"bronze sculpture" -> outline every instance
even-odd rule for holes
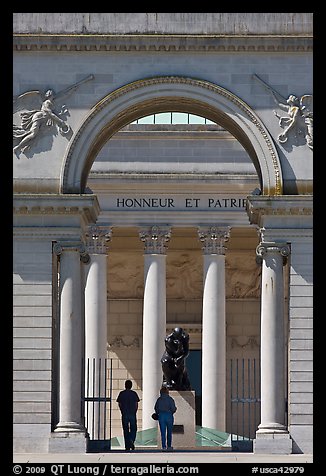
[[[163,374],[163,385],[172,390],[191,390],[191,387],[185,364],[185,360],[189,354],[189,336],[182,328],[176,327],[171,334],[168,335],[165,339],[165,347],[166,349],[161,359]]]

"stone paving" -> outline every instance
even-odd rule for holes
[[[109,462],[122,464],[127,463],[133,463],[137,464],[148,463],[182,463],[186,464],[205,463],[278,463],[294,464],[297,465],[301,463],[313,463],[313,454],[292,454],[288,455],[244,453],[234,452],[213,451],[205,450],[200,452],[196,451],[183,451],[177,450],[168,453],[157,450],[139,450],[128,452],[119,450],[106,453],[66,454],[68,453],[45,454],[36,454],[22,453],[13,455],[13,463],[105,463]]]

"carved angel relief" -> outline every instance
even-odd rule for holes
[[[261,83],[271,94],[278,107],[286,112],[288,116],[280,116],[277,111],[274,111],[275,116],[279,119],[279,126],[285,130],[278,135],[278,141],[283,144],[288,141],[290,131],[293,131],[296,138],[300,135],[304,135],[307,146],[311,149],[313,149],[313,95],[304,95],[299,98],[293,94],[289,95],[287,99],[282,96],[274,90],[256,75],[254,73],[253,77]]]
[[[36,137],[39,135],[41,128],[57,125],[60,132],[65,135],[71,131],[70,127],[64,120],[65,115],[69,113],[65,104],[62,104],[59,111],[55,113],[55,102],[72,93],[82,84],[94,78],[93,74],[89,76],[56,94],[51,88],[43,94],[38,90],[26,92],[13,98],[13,112],[14,118],[20,115],[20,125],[13,123],[13,135],[14,145],[13,150],[17,155],[22,152],[30,148]]]

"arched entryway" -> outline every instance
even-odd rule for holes
[[[208,81],[181,77],[156,77],[148,79],[144,79],[125,85],[106,96],[94,106],[80,127],[75,133],[71,141],[65,157],[61,177],[61,193],[84,193],[88,174],[97,154],[110,137],[123,127],[141,115],[172,110],[183,111],[204,116],[219,124],[231,133],[242,145],[248,153],[256,169],[261,185],[262,195],[282,195],[282,171],[276,148],[266,128],[256,114],[246,103],[229,91]]]
[[[282,190],[281,171],[275,150],[271,140],[256,116],[243,102],[227,91],[206,82],[181,78],[157,78],[153,80],[146,80],[126,86],[108,96],[95,106],[90,114],[73,139],[72,144],[67,153],[62,175],[62,192],[67,194],[74,193],[84,193],[86,188],[88,175],[93,163],[99,152],[109,139],[124,126],[136,118],[155,112],[164,112],[169,110],[184,111],[194,114],[202,115],[219,124],[230,132],[244,148],[254,164],[260,183],[260,187],[264,194],[280,195]],[[159,94],[157,91],[159,85]]]

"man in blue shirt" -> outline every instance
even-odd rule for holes
[[[125,390],[121,391],[118,396],[117,400],[121,414],[121,418],[124,437],[125,445],[125,450],[135,450],[134,442],[136,437],[137,429],[137,418],[136,416],[138,408],[138,403],[140,400],[137,393],[135,391],[131,390],[132,386],[131,380],[125,380]]]
[[[174,414],[177,410],[174,399],[169,395],[169,391],[167,387],[162,386],[160,392],[160,396],[157,400],[154,407],[155,413],[158,414],[158,418],[161,436],[162,447],[163,451],[172,450],[172,434],[174,419]]]

